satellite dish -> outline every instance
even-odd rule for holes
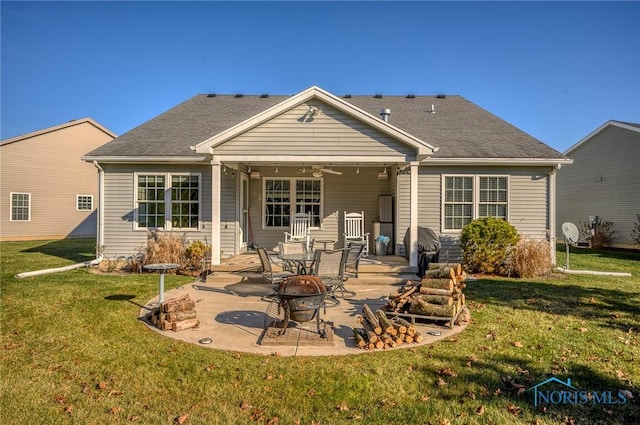
[[[575,224],[574,224],[570,222],[566,222],[562,224],[562,231],[565,237],[565,238],[569,243],[574,244],[578,242],[579,237],[579,233],[578,229]]]
[[[579,232],[577,227],[573,223],[569,222],[564,222],[561,227],[563,233],[565,237],[566,253],[566,260],[565,267],[568,271],[569,267],[569,245],[577,243],[579,236]]]

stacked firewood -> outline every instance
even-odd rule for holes
[[[195,301],[191,300],[188,294],[178,298],[174,298],[163,302],[151,311],[148,318],[151,323],[162,330],[168,330],[179,331],[196,327],[199,325],[195,308]]]
[[[412,324],[403,319],[399,318],[388,319],[384,311],[378,310],[374,313],[368,305],[364,304],[362,310],[362,315],[358,317],[358,321],[362,325],[362,329],[356,328],[352,329],[355,338],[357,347],[370,350],[394,348],[403,344],[418,343],[422,341],[423,337]]]
[[[461,264],[443,263],[430,263],[421,281],[409,281],[399,290],[399,294],[390,294],[388,303],[382,309],[386,311],[405,314],[434,317],[453,318],[460,312],[465,305],[465,296],[462,291],[467,286],[464,282],[466,275],[462,270]]]

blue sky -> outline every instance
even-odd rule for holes
[[[1,1],[1,139],[7,138],[88,116],[120,135],[198,93],[293,94],[315,85],[333,93],[405,95],[459,94],[562,152],[610,119],[640,123],[640,2],[11,2]]]

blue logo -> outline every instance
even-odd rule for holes
[[[584,405],[589,404],[618,405],[625,404],[628,399],[628,392],[621,390],[617,392],[611,390],[603,391],[587,391],[581,390],[573,386],[570,377],[565,381],[552,377],[526,390],[534,392],[534,406],[538,406],[544,404],[551,404],[556,405],[560,404],[569,405]],[[541,388],[547,386],[553,383],[557,383],[550,390]]]

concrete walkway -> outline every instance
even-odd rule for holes
[[[329,338],[321,338],[317,332],[315,319],[305,323],[291,322],[284,336],[265,335],[265,319],[267,310],[273,312],[274,306],[262,298],[273,292],[273,287],[265,283],[260,274],[255,272],[218,272],[203,282],[197,281],[166,292],[164,296],[165,300],[186,295],[196,302],[197,317],[200,323],[198,327],[177,332],[160,330],[145,321],[150,328],[167,337],[208,348],[266,355],[299,356],[314,356],[360,354],[371,352],[356,347],[352,329],[362,327],[356,320],[362,312],[362,305],[366,304],[374,311],[386,304],[388,295],[396,292],[406,279],[402,276],[389,276],[369,274],[361,275],[359,279],[349,279],[344,286],[357,293],[353,298],[340,298],[341,304],[320,310],[320,318],[330,326]],[[419,322],[415,325],[425,339],[419,344],[403,344],[394,349],[409,348],[432,343],[452,336],[464,330],[464,325],[450,328],[442,323]],[[146,306],[139,312],[142,320],[149,311]],[[430,335],[429,331],[442,332],[439,336]],[[204,344],[199,341],[210,338],[210,343]],[[157,297],[148,301],[148,305],[157,301]]]

